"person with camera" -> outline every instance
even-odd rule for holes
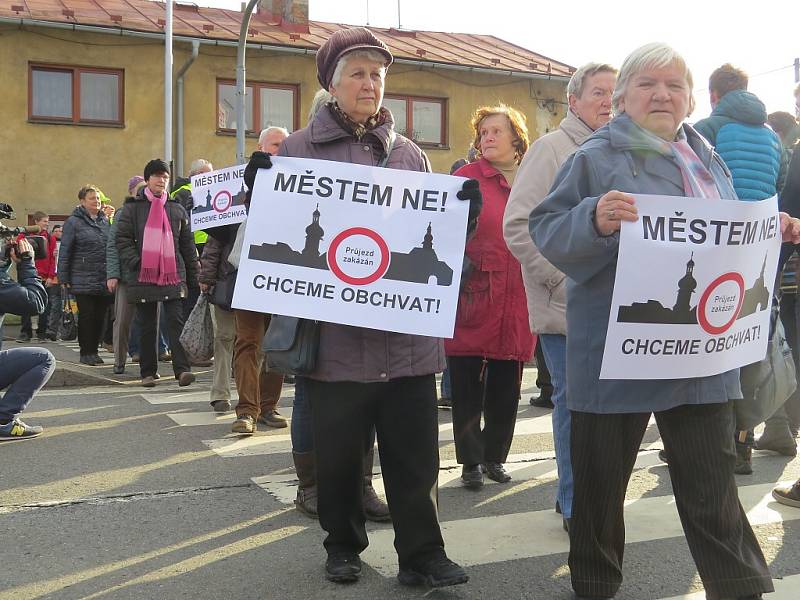
[[[0,391],[4,391],[0,399],[0,441],[30,439],[43,433],[42,427],[28,425],[20,419],[20,415],[33,397],[51,377],[55,367],[55,359],[47,349],[36,347],[0,350]],[[5,313],[29,316],[43,312],[48,298],[47,293],[38,276],[33,260],[33,249],[29,241],[20,238],[9,250],[9,260],[3,258],[0,267],[0,326]],[[8,276],[8,268],[12,261],[17,264],[18,283]]]

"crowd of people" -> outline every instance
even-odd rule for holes
[[[776,297],[796,363],[800,368],[795,245],[800,238],[800,126],[789,113],[767,114],[762,102],[748,90],[746,73],[724,64],[709,79],[713,114],[692,126],[686,123],[694,108],[692,73],[682,56],[667,45],[653,43],[634,50],[620,67],[591,62],[576,70],[567,87],[568,112],[558,128],[530,143],[525,115],[505,104],[477,108],[470,124],[473,136],[469,157],[454,165],[453,174],[467,179],[457,197],[470,205],[454,336],[448,340],[322,322],[314,371],[296,378],[291,430],[292,454],[299,482],[295,504],[302,513],[319,519],[326,536],[326,579],[339,583],[357,581],[361,572],[360,553],[369,545],[364,520],[393,521],[401,584],[440,587],[468,582],[467,572],[447,557],[438,518],[437,482],[439,467],[436,374],[445,370],[446,395],[451,401],[456,455],[464,488],[481,488],[485,476],[504,484],[512,479],[504,467],[513,439],[524,364],[536,353],[542,392],[533,402],[553,407],[553,431],[559,482],[555,504],[570,540],[569,567],[577,598],[613,598],[622,582],[625,493],[649,418],[655,415],[684,533],[710,600],[752,600],[773,589],[767,564],[738,498],[734,475],[752,473],[752,447],[794,456],[800,418],[800,391],[770,417],[760,438],[737,424],[733,404],[744,399],[738,369],[706,377],[647,380],[599,379],[623,222],[639,219],[634,194],[753,201],[779,196],[783,248]],[[210,408],[220,414],[236,409],[232,433],[252,436],[260,425],[279,429],[290,425],[277,409],[285,374],[268,369],[261,343],[272,316],[231,307],[237,267],[229,258],[245,224],[190,232],[191,182],[180,178],[170,187],[170,165],[156,158],[128,182],[128,197],[115,213],[91,184],[78,191],[79,203],[60,231],[47,232],[48,215],[33,215],[50,243],[48,257],[35,263],[40,279],[38,341],[56,338],[65,293],[76,299],[81,363],[99,365],[98,348],[110,331],[115,374],[124,372],[130,348],[136,343],[142,386],[156,386],[159,360],[169,347],[174,375],[182,387],[196,378],[178,337],[199,293],[209,296],[216,330]],[[277,126],[264,130],[244,172],[248,212],[257,170],[272,168],[271,155],[310,158],[423,172],[432,171],[427,156],[414,142],[395,131],[393,116],[381,103],[392,52],[366,28],[352,28],[334,32],[316,54],[320,91],[314,99],[307,126],[291,134]],[[26,401],[0,400],[0,433],[14,423],[17,438],[42,433],[18,419]],[[800,508],[800,483],[774,490],[776,501]],[[385,503],[371,486],[376,441],[386,492]],[[31,340],[31,317],[25,316],[19,341]],[[193,162],[191,175],[213,170],[207,160]],[[53,368],[36,359],[38,378]],[[17,268],[21,278],[32,277],[23,260]],[[232,407],[231,374],[239,397]],[[159,348],[159,329],[167,343]],[[800,86],[795,92],[800,115]]]

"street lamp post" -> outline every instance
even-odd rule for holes
[[[250,21],[253,10],[259,4],[260,0],[250,0],[243,13],[237,52],[236,91],[236,164],[243,164],[245,161],[245,139],[246,127],[244,122],[246,113],[245,62],[246,44]]]

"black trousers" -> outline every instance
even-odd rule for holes
[[[327,535],[323,544],[329,554],[342,551],[361,553],[368,545],[363,509],[364,455],[372,443],[373,427],[376,433],[382,473],[395,533],[395,545],[401,567],[445,552],[438,519],[438,421],[435,377],[431,374],[376,383],[332,382],[304,379],[305,392],[311,406],[314,447],[317,475],[319,521]]]
[[[513,438],[519,401],[522,364],[517,361],[488,359],[485,363],[481,357],[448,356],[448,361],[451,381],[453,426],[457,460],[460,464],[473,465],[485,462],[505,463]],[[480,427],[482,413],[484,421],[484,429]]]
[[[81,356],[87,356],[97,354],[103,326],[106,310],[111,300],[111,296],[105,295],[74,294],[78,309],[78,339]]]
[[[732,441],[733,413],[730,403],[681,406],[654,414],[669,458],[669,470],[677,508],[689,547],[709,599],[741,596],[774,590],[766,562],[739,500],[733,473],[735,458]],[[597,414],[572,411],[571,454],[574,479],[574,498],[570,530],[569,564],[573,588],[578,595],[596,597],[613,597],[622,583],[622,567],[625,539],[623,504],[627,487],[649,418],[651,413]]]
[[[136,303],[140,326],[140,341],[139,345],[140,363],[140,373],[142,378],[156,375],[158,364],[158,354],[157,343],[159,319],[158,314],[158,302]],[[191,371],[190,363],[179,341],[185,322],[183,314],[183,307],[181,298],[161,302],[161,310],[166,312],[167,336],[172,357],[172,366],[176,378],[183,372]]]
[[[536,343],[535,354],[535,358],[537,369],[537,378],[535,382],[536,387],[540,389],[542,398],[551,399],[553,392],[553,386],[551,381],[551,377],[542,348],[542,344],[540,341]]]
[[[797,293],[783,293],[780,302],[780,317],[784,326],[787,342],[791,348],[797,371],[800,374],[800,339],[798,339],[798,331],[799,327],[798,316],[800,312],[800,304]],[[788,421],[790,426],[795,428],[800,425],[800,390],[796,390],[771,419]]]

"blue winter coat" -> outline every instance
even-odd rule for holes
[[[6,313],[23,316],[41,314],[45,309],[48,297],[33,261],[29,259],[25,259],[17,264],[17,282],[8,275],[8,269],[10,265],[10,260],[0,266],[0,333],[2,333],[3,321]],[[2,346],[2,335],[0,335],[0,349]]]
[[[57,275],[61,284],[69,284],[71,292],[75,294],[100,295],[107,295],[106,248],[109,230],[109,222],[101,210],[93,220],[83,206],[78,206],[64,224],[58,259]]]
[[[764,104],[753,94],[744,90],[735,90],[724,95],[712,112],[711,116],[696,123],[693,127],[713,145],[731,172],[735,190],[740,200],[762,200],[777,194],[783,163],[781,142],[776,133],[766,126],[767,114]]]
[[[721,403],[741,396],[738,380],[738,369],[710,377],[668,380],[599,380],[616,271],[619,239],[618,232],[606,237],[599,235],[594,225],[594,213],[599,198],[608,191],[615,190],[631,193],[685,196],[681,172],[671,153],[664,154],[627,115],[622,114],[594,133],[561,167],[549,195],[531,214],[530,229],[535,243],[544,256],[567,276],[567,404],[570,410],[594,413],[623,413],[661,411],[683,404]],[[688,142],[713,175],[723,199],[736,199],[725,165],[702,138],[689,125],[682,125]]]

